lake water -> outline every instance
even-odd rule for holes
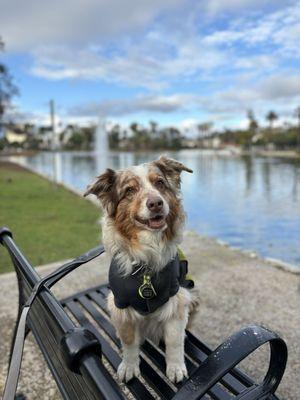
[[[167,153],[172,157],[184,163],[193,170],[193,174],[183,173],[183,180],[182,187],[184,198],[184,206],[187,213],[187,229],[196,231],[203,235],[219,238],[227,242],[233,246],[256,251],[260,255],[282,259],[300,266],[300,163],[290,159],[250,157],[229,156],[217,154],[213,152],[196,150]],[[122,153],[114,152],[103,156],[90,152],[63,152],[61,153],[40,153],[33,157],[23,157],[13,158],[35,170],[52,177],[55,173],[58,180],[78,190],[83,191],[89,183],[107,167],[118,169],[155,159],[160,154],[156,153]]]

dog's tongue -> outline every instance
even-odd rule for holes
[[[158,229],[162,227],[163,225],[164,227],[164,218],[160,217],[162,218],[153,218],[149,219],[149,227],[153,229]]]

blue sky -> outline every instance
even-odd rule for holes
[[[280,114],[280,123],[293,121],[293,110],[300,105],[300,1],[254,0],[214,0],[207,1],[177,0],[66,0],[38,1],[0,0],[0,34],[6,44],[6,52],[1,56],[10,69],[20,90],[20,97],[16,99],[11,113],[38,123],[46,123],[48,116],[48,103],[51,98],[55,100],[59,117],[64,123],[71,122],[85,123],[101,116],[123,124],[135,121],[146,123],[150,120],[156,120],[162,125],[190,126],[199,122],[212,121],[216,128],[246,126],[246,109],[253,109],[261,124],[265,123],[264,116],[271,108]]]

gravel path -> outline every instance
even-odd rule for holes
[[[229,335],[243,326],[250,324],[261,324],[277,332],[286,340],[289,350],[289,360],[285,375],[277,393],[282,400],[300,400],[300,390],[299,386],[300,370],[300,275],[275,268],[265,261],[222,245],[211,239],[200,237],[194,233],[186,233],[182,247],[189,260],[190,269],[200,289],[201,295],[201,305],[192,330],[211,346],[215,347]],[[19,386],[20,390],[31,400],[62,399],[31,334],[26,342]],[[17,286],[14,274],[9,273],[0,276],[0,291],[1,295],[0,312],[0,393],[2,393],[6,372],[11,334],[17,311]],[[105,282],[108,262],[103,257],[76,271],[53,289],[57,296],[65,296],[81,289]],[[265,372],[268,358],[268,348],[256,353],[241,366],[249,374],[257,379],[262,378]],[[56,263],[38,269],[42,276],[62,263]]]

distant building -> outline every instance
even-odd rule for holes
[[[181,144],[182,142],[182,146],[186,148],[197,148],[198,146],[198,140],[196,139],[187,138],[183,138]]]
[[[201,143],[204,148],[215,149],[217,149],[221,147],[222,142],[220,137],[218,136],[213,136],[202,139],[201,138]]]
[[[9,126],[4,128],[4,136],[9,144],[14,144],[23,145],[23,144],[27,139],[27,134],[21,127],[17,126]]]

